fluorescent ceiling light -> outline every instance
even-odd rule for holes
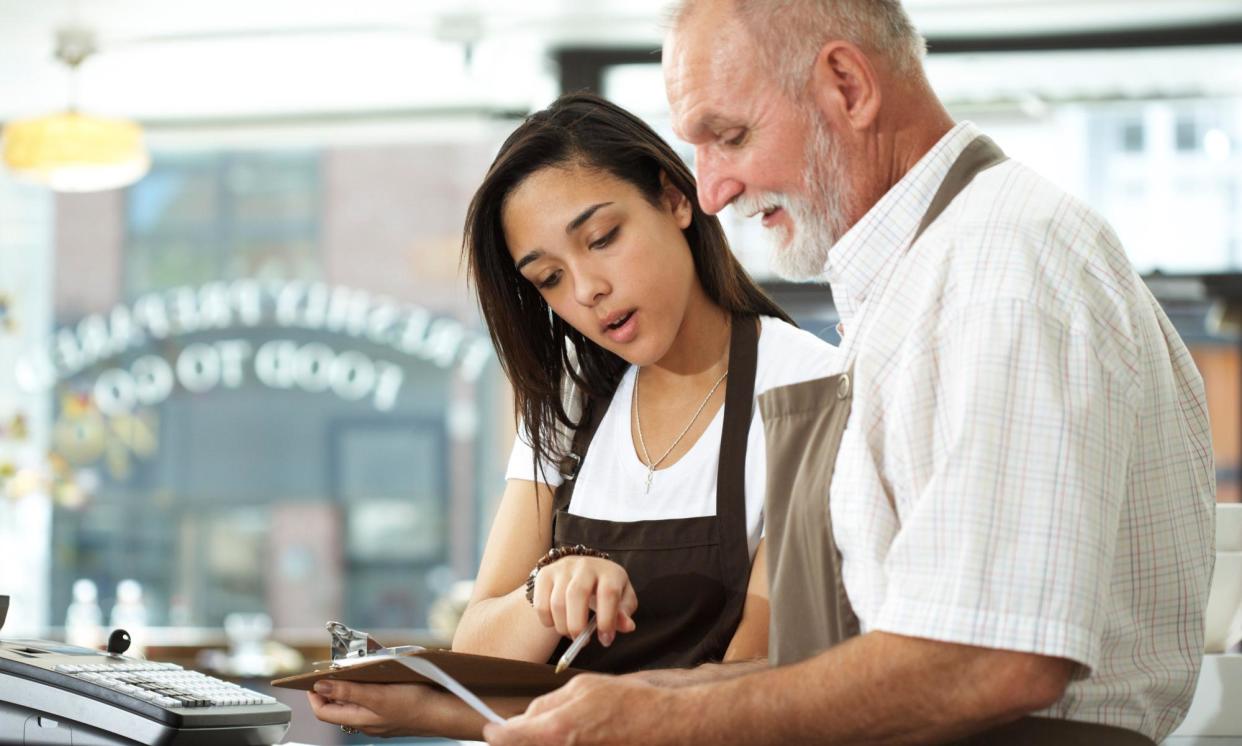
[[[121,187],[134,183],[148,171],[150,162],[139,126],[131,121],[95,117],[69,111],[42,117],[12,122],[5,126],[3,155],[6,166],[20,179],[45,185],[56,191],[71,192],[95,191]]]
[[[47,116],[10,122],[3,130],[3,161],[16,177],[48,186],[56,191],[73,192],[95,191],[126,186],[140,179],[149,170],[150,160],[144,144],[141,128],[132,121],[97,117],[76,111],[71,97],[68,111]],[[75,74],[80,63],[96,50],[93,34],[82,29],[68,28],[58,32],[56,56]]]

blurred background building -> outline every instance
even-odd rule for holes
[[[671,139],[659,66],[664,0],[360,0],[217,0],[211,4],[146,0],[0,0],[0,140],[12,141],[21,123],[69,108],[137,123],[145,138],[150,170],[126,187],[58,192],[0,168],[0,588],[15,597],[7,630],[61,637],[78,580],[93,581],[102,614],[116,606],[121,581],[138,580],[150,643],[170,650],[220,646],[228,615],[266,615],[277,641],[304,646],[329,618],[398,638],[443,639],[453,615],[432,609],[476,572],[514,430],[510,399],[458,261],[465,205],[499,144],[520,119],[564,91],[592,88],[639,113]],[[1193,350],[1208,385],[1221,501],[1239,501],[1242,274],[1242,6],[1234,0],[906,0],[930,46],[929,75],[955,116],[976,121],[1009,152],[1104,212]],[[832,340],[835,314],[827,288],[778,282],[769,272],[758,226],[724,214],[735,251],[806,327]]]

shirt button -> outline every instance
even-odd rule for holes
[[[839,380],[837,394],[838,399],[843,400],[850,396],[850,379],[848,374],[843,374]]]

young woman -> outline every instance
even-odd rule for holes
[[[470,603],[453,640],[453,650],[552,663],[594,615],[599,629],[573,666],[597,671],[625,672],[759,658],[767,656],[767,583],[762,542],[765,463],[763,425],[755,414],[755,397],[768,389],[837,373],[834,349],[796,326],[752,281],[729,251],[719,221],[699,208],[693,175],[669,146],[641,120],[599,97],[575,93],[530,117],[505,142],[471,203],[466,222],[464,248],[472,281],[500,360],[514,388],[519,427],[501,500]],[[317,716],[376,735],[412,733],[478,737],[482,718],[427,687],[337,685],[327,696],[311,695]]]

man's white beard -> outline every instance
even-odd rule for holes
[[[793,224],[792,241],[786,228],[771,237],[773,241],[771,267],[781,277],[794,281],[804,281],[819,278],[825,270],[829,250],[849,228],[845,211],[845,195],[842,187],[846,180],[842,154],[821,122],[811,119],[810,132],[803,159],[806,164],[805,197],[795,197],[780,193],[767,193],[746,199],[746,206],[778,206],[786,210]]]

